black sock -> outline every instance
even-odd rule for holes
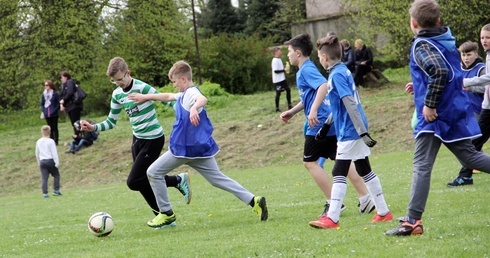
[[[173,211],[174,210],[168,210],[170,211],[162,212],[160,213],[165,214],[168,216],[172,216],[174,214]]]
[[[254,207],[255,201],[254,203],[255,196],[254,196],[249,203],[250,206],[253,207]]]

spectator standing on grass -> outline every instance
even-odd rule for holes
[[[47,124],[41,127],[41,138],[37,140],[35,152],[37,161],[40,167],[41,176],[42,180],[42,190],[44,198],[49,198],[48,191],[48,183],[49,175],[53,176],[53,186],[54,192],[52,193],[56,196],[61,196],[60,187],[60,174],[58,169],[59,165],[59,159],[56,146],[54,140],[50,138],[50,128]]]
[[[465,92],[462,90],[463,84],[463,73],[461,68],[459,56],[454,39],[449,28],[440,25],[440,9],[438,3],[433,0],[415,0],[409,9],[410,19],[410,27],[415,36],[410,49],[410,71],[412,79],[416,116],[416,120],[414,132],[415,144],[412,184],[407,216],[401,218],[398,226],[385,232],[386,235],[397,236],[407,236],[423,233],[422,216],[425,210],[430,188],[431,174],[438,151],[443,144],[455,155],[463,166],[474,168],[486,172],[490,172],[490,156],[476,150],[470,139],[481,136],[479,128]]]
[[[165,139],[163,130],[157,118],[154,102],[150,101],[138,104],[128,98],[129,93],[139,93],[146,94],[157,93],[156,89],[146,83],[131,77],[131,73],[125,60],[120,57],[116,57],[110,60],[107,71],[107,76],[109,76],[112,84],[116,85],[116,89],[112,92],[109,114],[105,121],[95,124],[82,120],[80,124],[83,131],[94,131],[98,132],[113,129],[116,125],[120,113],[123,111],[128,115],[132,129],[133,139],[131,147],[133,162],[130,172],[127,179],[127,184],[130,189],[135,191],[139,191],[150,207],[155,215],[158,214],[159,209],[152,189],[147,176],[146,172],[148,168],[159,156],[164,145]],[[175,187],[184,195],[184,199],[188,205],[191,200],[192,193],[190,187],[190,181],[187,173],[182,173],[177,176],[166,176],[167,187]]]
[[[184,61],[178,61],[173,65],[168,74],[170,80],[180,93],[141,94],[135,93],[130,95],[129,99],[141,104],[155,100],[167,102],[175,101],[176,118],[170,138],[169,149],[150,166],[147,171],[148,177],[158,203],[159,213],[154,219],[148,221],[147,226],[154,228],[162,228],[176,225],[176,216],[172,209],[167,192],[165,175],[180,166],[185,164],[195,169],[210,183],[214,186],[233,194],[244,203],[251,206],[259,216],[261,221],[265,221],[269,218],[265,197],[254,195],[238,183],[222,173],[218,167],[214,156],[219,152],[219,148],[212,136],[213,128],[204,107],[208,100],[193,83],[192,76],[192,70],[189,64]]]
[[[280,108],[279,108],[281,92],[286,91],[286,98],[288,105],[288,109],[292,108],[291,99],[291,91],[286,79],[286,75],[289,71],[289,68],[285,69],[284,65],[281,59],[282,52],[280,47],[274,47],[273,50],[274,54],[274,58],[273,58],[271,63],[272,73],[272,80],[275,86],[276,93],[275,100],[276,112],[280,112]]]
[[[364,76],[369,73],[372,69],[373,61],[373,55],[371,49],[367,47],[361,39],[357,39],[355,42],[355,49],[356,47],[355,56],[355,68],[354,79],[357,86],[364,86]]]
[[[46,121],[47,125],[49,125],[51,130],[50,138],[54,140],[56,145],[58,145],[59,136],[58,129],[58,122],[60,106],[60,97],[58,93],[55,88],[52,80],[46,80],[44,83],[44,90],[42,94],[40,104],[42,113]]]
[[[67,112],[70,119],[74,134],[78,134],[77,129],[73,126],[75,122],[80,120],[81,116],[81,113],[83,109],[83,103],[77,103],[73,101],[74,94],[77,89],[75,81],[73,80],[71,76],[67,71],[62,71],[60,77],[62,83],[60,93],[60,106],[61,104],[60,110]]]

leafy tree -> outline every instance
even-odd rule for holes
[[[173,0],[128,0],[127,6],[117,12],[114,16],[112,23],[114,29],[109,36],[107,43],[107,55],[103,63],[106,65],[110,59],[115,56],[121,56],[127,61],[134,76],[155,86],[162,86],[168,83],[167,72],[175,61],[186,58],[189,51],[194,49],[193,41],[189,32],[190,24],[183,14],[177,11],[178,7]]]
[[[268,47],[272,44],[269,38],[261,39],[257,35],[247,36],[237,35],[222,34],[209,38],[202,41],[202,52],[201,61],[203,69],[203,76],[212,82],[220,84],[227,92],[234,94],[251,94],[255,92],[270,89],[272,84],[270,80],[271,76],[270,64],[271,56]]]
[[[409,16],[408,11],[412,0],[406,0],[396,1],[392,0],[386,1],[356,0],[342,0],[344,8],[351,20],[351,32],[363,39],[366,43],[374,46],[378,42],[387,43],[381,48],[377,49],[379,53],[390,55],[391,59],[396,61],[401,65],[405,65],[408,57],[408,50],[413,34],[410,29],[409,24]],[[490,2],[487,0],[440,0],[438,2],[441,8],[441,18],[444,24],[450,27],[459,45],[467,40],[478,41],[479,31],[482,25],[490,22],[488,11],[490,8]],[[382,40],[387,37],[388,41]]]
[[[19,78],[19,74],[22,61],[17,57],[17,53],[22,53],[23,41],[19,31],[18,16],[18,2],[5,0],[1,2],[0,15],[0,31],[3,36],[0,45],[0,54],[2,57],[0,64],[0,72],[3,76],[0,76],[0,110],[8,111],[12,109],[17,109],[21,107],[23,95],[15,86]]]
[[[42,92],[42,80],[49,79],[56,80],[62,70],[67,70],[73,74],[76,79],[84,81],[92,77],[92,70],[95,54],[98,50],[96,42],[98,42],[101,36],[98,32],[98,18],[102,9],[102,4],[108,0],[101,1],[96,3],[92,0],[61,0],[57,1],[49,0],[27,0],[23,1],[3,1],[0,8],[10,14],[1,18],[12,28],[0,27],[2,33],[9,32],[13,39],[6,42],[7,49],[14,47],[8,65],[13,68],[0,67],[1,72],[11,73],[15,69],[15,77],[11,77],[11,84],[14,91],[22,92],[22,95],[11,101],[19,101],[24,105],[13,108],[38,107],[40,93]],[[17,43],[21,37],[23,43]]]
[[[275,31],[273,27],[267,25],[274,17],[279,8],[279,4],[278,1],[272,0],[248,0],[249,3],[247,7],[246,12],[248,14],[248,18],[246,21],[245,34],[249,35],[257,33],[263,38],[275,34]]]
[[[217,35],[221,33],[240,33],[243,29],[243,25],[244,21],[239,21],[238,18],[237,11],[231,4],[231,0],[209,0],[204,10],[202,10],[201,21],[202,26],[205,30],[205,35],[208,36],[206,31],[210,31],[212,35]]]
[[[274,35],[273,39],[274,39],[275,44],[282,44],[283,42],[288,40],[292,37],[291,32],[291,25],[296,22],[304,21],[306,18],[306,8],[305,1],[299,0],[283,0],[277,2],[278,8],[273,17],[268,23],[264,24],[264,26],[270,33]]]

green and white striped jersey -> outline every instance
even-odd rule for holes
[[[111,105],[110,112],[106,120],[95,125],[95,131],[103,131],[113,129],[116,125],[117,120],[120,113],[123,109],[128,115],[134,136],[141,139],[154,139],[160,137],[164,134],[163,129],[157,118],[154,102],[150,100],[136,105],[133,100],[128,99],[128,95],[132,93],[151,94],[159,92],[155,88],[137,79],[133,79],[133,83],[130,90],[128,92],[124,92],[122,88],[118,87],[113,91],[111,99]]]

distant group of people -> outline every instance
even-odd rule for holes
[[[44,89],[40,99],[41,117],[46,120],[46,125],[42,127],[42,138],[36,143],[36,157],[40,166],[42,178],[42,189],[44,197],[48,199],[47,186],[46,184],[50,173],[55,178],[54,185],[54,195],[57,196],[61,195],[59,188],[60,175],[58,169],[59,159],[56,147],[59,143],[59,137],[58,122],[61,112],[66,112],[71,122],[73,128],[72,141],[67,144],[71,147],[65,152],[70,153],[76,153],[83,147],[89,147],[97,138],[98,134],[85,132],[81,131],[79,123],[81,117],[81,113],[83,109],[83,102],[78,102],[74,101],[74,95],[77,90],[77,86],[74,80],[67,71],[60,72],[61,87],[60,92],[57,91],[53,81],[48,79],[44,81]],[[52,144],[47,138],[51,139]]]

